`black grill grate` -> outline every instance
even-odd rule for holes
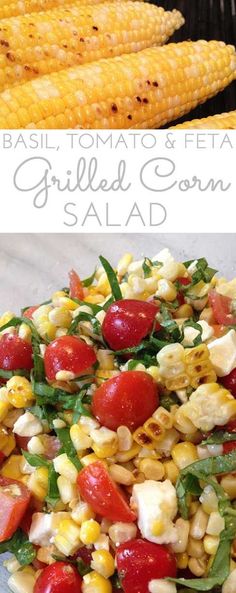
[[[224,41],[230,44],[236,45],[236,0],[150,0],[151,2],[163,7],[168,10],[175,8],[179,9],[185,17],[186,22],[183,28],[176,33],[172,40],[176,41],[180,41],[188,39],[196,40],[201,38],[206,40],[215,39]],[[233,82],[225,91],[221,93],[215,98],[210,100],[205,104],[197,108],[188,115],[180,120],[183,121],[229,111],[236,108],[236,82]]]

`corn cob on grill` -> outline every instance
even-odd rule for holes
[[[225,88],[236,76],[236,57],[235,48],[216,41],[207,42],[202,40],[197,42],[185,42],[178,44],[171,44],[164,47],[147,49],[140,52],[100,61],[60,71],[6,90],[0,96],[0,129],[36,128],[51,129],[60,128],[100,129],[145,128],[160,127],[184,114]]]
[[[185,122],[185,123],[174,126],[170,129],[236,129],[236,111],[232,111],[228,113],[219,114],[205,118],[201,119],[197,119],[190,121]]]
[[[43,13],[12,18],[4,20],[4,26],[0,27],[0,92],[6,88],[45,74],[57,71],[68,67],[118,55],[138,51],[153,45],[161,45],[185,22],[179,11],[168,12],[151,4],[139,2],[125,1],[117,3],[108,3],[95,6],[83,7],[78,2],[70,7],[57,9]]]
[[[0,0],[0,19],[7,18],[14,16],[22,15],[27,14],[33,12],[39,12],[48,10],[52,9],[56,7],[62,7],[70,5],[74,3],[74,0],[9,0],[9,2],[6,0]],[[88,3],[91,5],[100,3],[106,0],[89,0],[89,2],[86,0],[76,0],[82,5],[87,5]]]

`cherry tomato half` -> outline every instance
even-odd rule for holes
[[[39,305],[37,305],[29,307],[24,311],[23,316],[24,317],[28,318],[32,320],[33,318],[33,314],[39,307]]]
[[[44,359],[46,375],[48,380],[55,380],[57,372],[62,371],[70,371],[77,376],[83,371],[90,368],[96,361],[96,355],[94,349],[78,337],[66,335],[58,338],[53,341],[47,346]]]
[[[232,420],[228,423],[227,423],[226,427],[226,431],[231,432],[236,432],[236,420]]]
[[[231,441],[223,443],[223,453],[226,454],[227,454],[235,450],[236,448],[236,441]]]
[[[226,376],[221,378],[220,381],[226,389],[228,389],[236,399],[236,368],[232,370],[230,374]]]
[[[111,521],[132,522],[136,520],[136,515],[130,508],[122,494],[109,475],[104,465],[101,461],[97,461],[84,468],[79,474],[77,480],[80,493],[83,499],[90,504],[95,512],[103,517],[105,517]]]
[[[80,300],[84,300],[84,292],[83,285],[77,273],[72,269],[69,273],[69,294],[72,299],[76,298]]]
[[[184,304],[185,304],[185,298],[184,293],[180,290],[177,295],[177,298],[179,305],[180,306]],[[189,285],[191,282],[191,280],[189,278],[181,277],[177,279],[180,285],[185,286]]]
[[[121,579],[122,587],[125,593],[147,593],[149,590],[149,582],[156,579],[162,579],[166,577],[176,577],[176,561],[174,556],[165,546],[152,543],[142,539],[135,539],[122,544],[118,547],[116,556],[118,572]]]
[[[209,301],[211,306],[213,310],[214,317],[218,324],[222,324],[228,326],[226,325],[236,324],[236,315],[232,311],[232,299],[226,296],[221,295],[214,290],[209,291]]]
[[[34,588],[34,593],[81,593],[82,580],[78,572],[74,566],[69,563],[63,562],[56,562],[43,569],[36,582]]]
[[[21,522],[22,519],[30,502],[31,493],[25,485],[18,481],[3,477],[0,476],[0,507],[1,511],[0,516],[0,542],[7,540],[13,535]]]
[[[126,371],[104,382],[96,391],[93,397],[92,408],[92,412],[101,424],[115,431],[119,426],[124,425],[133,430],[142,425],[153,413],[157,409],[159,401],[157,387],[150,375],[142,371],[137,371]]]
[[[29,370],[33,368],[32,348],[31,344],[30,344],[16,335],[6,333],[1,337],[0,342],[0,368],[5,370],[9,370],[24,369]]]
[[[158,311],[157,306],[152,302],[147,302],[131,299],[124,299],[111,304],[106,313],[102,326],[102,331],[104,339],[113,350],[118,350],[136,346],[139,345],[143,338],[152,330],[156,315]]]

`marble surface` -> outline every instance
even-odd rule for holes
[[[86,277],[92,272],[97,262],[98,255],[102,254],[115,264],[124,251],[132,251],[137,258],[143,255],[148,256],[154,255],[162,248],[168,246],[178,260],[183,260],[205,256],[208,260],[210,265],[220,270],[222,274],[231,279],[236,273],[236,235],[225,234],[219,235],[171,234],[143,235],[145,234],[121,235],[55,235],[51,234],[19,235],[1,234],[0,239],[0,313],[7,310],[11,310],[18,314],[21,307],[46,300],[53,291],[67,284],[67,272],[73,267],[80,272],[81,277]],[[8,593],[6,571],[2,568],[0,572],[0,593]]]

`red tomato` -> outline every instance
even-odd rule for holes
[[[53,341],[47,346],[44,359],[46,375],[48,380],[55,380],[58,371],[70,371],[77,376],[83,371],[90,368],[96,361],[96,355],[94,349],[78,337],[66,335],[58,338]]]
[[[188,278],[184,277],[181,277],[177,279],[179,283],[183,286],[186,286],[190,284],[191,282],[192,281]]]
[[[220,381],[226,389],[228,389],[236,399],[236,367],[230,374],[226,376],[221,378]]]
[[[34,305],[36,306],[32,306],[28,308],[24,311],[23,316],[24,317],[28,318],[32,320],[33,316],[33,313],[38,309],[39,305]]]
[[[32,437],[26,437],[15,434],[16,443],[17,447],[21,450],[22,449],[27,451],[28,442],[30,441]]]
[[[236,432],[236,418],[235,420],[231,420],[226,426],[226,430],[229,432]]]
[[[3,477],[0,476],[0,507],[1,511],[0,516],[0,542],[7,540],[14,534],[20,523],[30,502],[30,498],[31,494],[27,487],[18,481]]]
[[[214,336],[217,338],[221,337],[225,334],[227,330],[225,326],[223,325],[216,324],[212,324],[212,327],[214,331]]]
[[[56,562],[44,568],[39,576],[35,584],[33,593],[81,593],[82,580],[78,572],[74,566],[69,563],[65,562]]]
[[[133,430],[142,425],[153,413],[157,409],[159,401],[157,387],[150,375],[142,371],[134,371],[123,372],[116,376],[104,382],[96,391],[93,397],[92,408],[92,412],[101,424],[115,431],[119,426],[124,425]]]
[[[103,517],[105,517],[111,521],[132,522],[136,520],[136,514],[131,510],[122,494],[116,485],[110,477],[104,465],[101,461],[97,461],[84,468],[79,474],[77,479],[80,492],[83,499],[90,504],[95,512]]]
[[[176,577],[176,561],[174,555],[165,546],[152,543],[142,539],[135,539],[122,544],[118,547],[116,556],[118,573],[121,579],[122,587],[125,593],[147,593],[149,590],[149,584],[151,580],[158,579],[162,579],[166,577]]]
[[[69,294],[71,298],[75,298],[80,300],[84,300],[84,292],[83,285],[77,273],[72,269],[69,273],[69,282],[70,280],[69,286],[70,290]]]
[[[139,345],[142,340],[152,330],[156,315],[158,311],[157,306],[152,302],[147,302],[131,299],[124,299],[111,304],[106,313],[102,326],[102,332],[105,339],[109,346],[114,350],[118,350],[136,346]]]
[[[226,454],[227,454],[231,452],[236,449],[236,441],[232,441],[230,442],[231,441],[223,443],[223,453]]]
[[[82,546],[75,554],[73,557],[73,559],[77,560],[81,559],[84,563],[86,565],[90,566],[91,563],[93,559],[92,558],[92,553],[94,550],[94,546],[90,546],[89,548],[86,546]]]
[[[27,534],[29,533],[32,521],[32,516],[35,512],[35,509],[30,505],[26,510],[26,511],[20,523],[20,528]]]
[[[2,464],[5,459],[5,455],[1,450],[0,453],[0,465],[2,465]]]
[[[236,314],[233,313],[232,308],[232,299],[226,296],[221,295],[214,290],[209,291],[209,301],[212,308],[214,316],[218,324],[222,324],[228,326],[226,325],[236,324]]]
[[[6,333],[1,337],[0,342],[0,368],[6,370],[26,369],[29,370],[33,368],[32,349],[31,344],[20,338],[16,335]]]

